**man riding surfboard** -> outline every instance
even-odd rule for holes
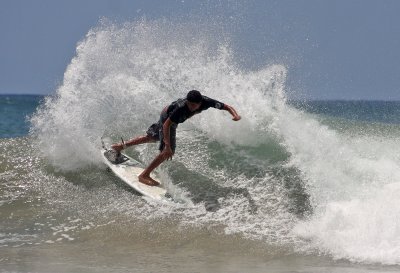
[[[138,181],[147,185],[156,186],[160,183],[150,177],[151,172],[167,159],[171,159],[175,151],[176,143],[176,129],[178,125],[194,115],[199,113],[212,107],[221,110],[227,110],[232,116],[234,121],[240,120],[241,118],[233,107],[202,95],[198,90],[190,90],[185,98],[182,98],[175,101],[163,109],[160,116],[160,120],[149,127],[147,131],[147,135],[134,138],[124,143],[114,144],[110,147],[119,154],[124,148],[135,145],[153,142],[160,141],[159,151],[161,151],[145,170],[138,176]]]

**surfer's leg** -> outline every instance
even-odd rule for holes
[[[145,135],[147,136],[140,136],[127,141],[124,143],[126,147],[130,147],[131,146],[146,143],[155,142],[158,140],[149,135]],[[119,152],[125,148],[123,144],[123,143],[112,144],[111,148],[118,152]]]
[[[159,182],[156,181],[150,177],[151,172],[156,168],[169,157],[164,153],[164,147],[163,134],[161,129],[159,132],[160,144],[159,148],[160,152],[157,156],[143,172],[138,177],[140,182],[150,185],[155,186],[159,185]],[[175,153],[176,143],[176,125],[170,128],[170,139],[172,152]]]
[[[150,173],[156,168],[163,162],[167,159],[163,153],[159,153],[157,156],[143,172],[138,176],[138,180],[143,183],[152,186],[156,186],[161,184],[150,177]]]

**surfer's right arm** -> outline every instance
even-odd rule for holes
[[[163,136],[164,136],[162,141],[164,141],[165,146],[163,151],[161,152],[165,153],[166,158],[168,159],[172,159],[173,152],[172,152],[170,140],[170,128],[173,122],[172,122],[170,118],[167,118],[163,125]]]
[[[229,112],[232,116],[233,117],[232,120],[237,121],[239,121],[241,118],[233,107],[226,104],[224,104],[223,110],[225,110]]]

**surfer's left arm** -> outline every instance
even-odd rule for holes
[[[224,104],[223,109],[224,110],[228,111],[232,116],[233,117],[232,120],[237,121],[239,121],[241,118],[233,107],[226,104]]]

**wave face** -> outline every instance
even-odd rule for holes
[[[190,197],[194,207],[164,207],[156,211],[153,205],[129,198],[119,201],[118,208],[103,207],[102,211],[127,213],[141,219],[174,218],[183,226],[205,226],[219,230],[222,226],[223,234],[234,234],[297,252],[325,253],[334,257],[363,262],[378,262],[388,264],[400,264],[400,225],[398,216],[400,212],[400,153],[398,127],[384,127],[388,134],[381,134],[378,125],[362,126],[345,123],[353,129],[343,129],[334,121],[325,120],[292,107],[286,101],[285,88],[286,68],[281,65],[267,66],[256,71],[246,71],[237,65],[228,40],[208,31],[202,31],[194,24],[179,24],[166,21],[143,21],[118,25],[105,23],[91,30],[77,48],[76,56],[66,70],[63,82],[54,96],[49,97],[32,118],[31,133],[47,163],[59,171],[78,174],[94,167],[93,178],[101,171],[95,168],[102,166],[98,150],[101,136],[107,136],[116,141],[143,134],[149,125],[157,120],[162,108],[179,97],[184,97],[189,89],[197,89],[206,95],[234,106],[243,118],[240,122],[233,122],[227,113],[211,109],[185,122],[178,130],[178,147],[173,161],[164,164],[158,171],[168,183],[169,190]],[[127,153],[148,163],[157,153],[157,146],[151,144],[137,147]],[[115,192],[109,196],[102,190],[101,199],[116,199]],[[78,200],[86,200],[89,193],[85,191]],[[69,194],[77,195],[76,188]],[[45,190],[51,192],[54,185]],[[211,207],[214,212],[206,212]]]

